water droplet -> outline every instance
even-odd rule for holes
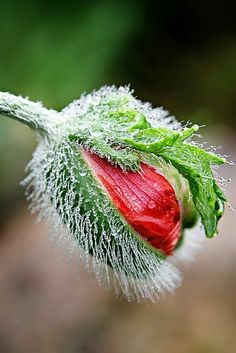
[[[91,135],[94,137],[98,137],[102,134],[98,131],[99,132],[95,131],[91,131]]]
[[[156,207],[156,204],[154,200],[150,200],[148,203],[148,208],[152,209]]]
[[[158,187],[158,183],[156,182],[154,182],[153,185],[154,188]]]
[[[79,171],[80,176],[86,176],[87,174],[88,173],[84,170],[80,170],[82,171]]]

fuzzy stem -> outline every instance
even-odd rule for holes
[[[0,92],[0,115],[8,116],[9,117],[29,126],[29,127],[38,132],[42,135],[48,135],[56,121],[56,117],[57,113],[56,111],[46,109],[39,103],[34,103],[27,99],[4,92]]]

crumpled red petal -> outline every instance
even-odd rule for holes
[[[171,255],[179,239],[181,231],[181,218],[180,205],[176,197],[174,189],[164,176],[159,173],[155,168],[144,163],[141,163],[141,167],[138,172],[132,171],[124,171],[119,167],[113,165],[103,158],[91,153],[84,151],[83,153],[86,160],[93,172],[107,191],[114,204],[125,219],[139,234],[155,248],[162,251],[167,255]]]

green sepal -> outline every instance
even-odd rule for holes
[[[83,133],[84,134],[70,135],[68,136],[69,140],[76,143],[80,145],[103,158],[107,158],[110,162],[119,166],[123,169],[134,170],[138,170],[140,165],[140,158],[138,152],[133,151],[128,147],[124,145],[112,143],[108,143],[104,144],[104,141],[98,138],[92,137]]]
[[[60,145],[54,150],[55,155],[61,156],[61,162],[57,160],[52,160],[51,168],[47,175],[49,185],[54,182],[58,164],[63,165],[65,156],[66,155],[67,164],[70,168],[65,167],[64,173],[60,173],[61,182],[53,186],[53,190],[57,190],[55,207],[60,215],[62,220],[66,226],[78,241],[85,252],[93,256],[97,259],[110,266],[117,271],[122,271],[130,277],[141,279],[153,274],[153,268],[150,268],[140,260],[140,254],[145,253],[149,254],[155,258],[157,262],[164,260],[166,256],[163,252],[153,247],[146,241],[128,224],[110,199],[107,193],[95,177],[83,156],[81,149],[72,142],[68,142],[66,146]],[[70,199],[71,205],[70,209],[78,211],[68,214],[66,199],[71,192],[75,196]],[[120,258],[119,262],[112,260],[112,254],[116,254],[116,257]],[[86,228],[84,235],[82,229],[84,223]],[[77,220],[80,219],[79,226]]]
[[[101,99],[99,104],[89,106],[85,114],[73,119],[73,133],[69,134],[71,139],[94,151],[96,153],[119,165],[124,169],[130,169],[137,170],[142,159],[142,154],[154,155],[162,158],[169,163],[187,180],[193,202],[197,211],[201,217],[204,228],[207,237],[213,237],[217,232],[217,224],[224,211],[225,196],[216,183],[212,170],[212,166],[222,164],[226,162],[223,158],[213,153],[204,150],[191,142],[191,138],[199,128],[197,124],[188,128],[178,129],[171,129],[161,126],[159,128],[157,123],[153,124],[151,119],[146,118],[142,110],[131,108],[134,100],[133,96],[129,96],[114,100],[110,100]],[[74,128],[77,121],[78,123],[78,128]]]

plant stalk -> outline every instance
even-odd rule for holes
[[[28,126],[33,130],[44,136],[49,134],[56,122],[57,118],[57,112],[53,110],[49,110],[45,108],[39,103],[32,102],[28,99],[13,95],[9,93],[5,92],[0,92],[0,115],[6,116],[16,120]]]

